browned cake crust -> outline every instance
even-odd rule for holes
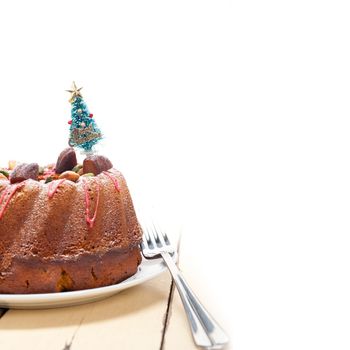
[[[41,293],[83,289],[103,286],[119,282],[135,273],[141,261],[139,246],[141,239],[141,231],[124,177],[119,171],[111,169],[108,175],[102,173],[97,176],[82,178],[76,183],[67,180],[60,183],[53,195],[53,190],[60,180],[47,184],[29,179],[14,192],[0,220],[0,293]],[[0,195],[6,191],[10,194],[15,185],[10,185],[8,181],[0,180]],[[116,181],[112,181],[111,175]]]

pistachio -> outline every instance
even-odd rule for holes
[[[77,164],[72,170],[73,172],[78,173],[79,173],[79,170],[83,168],[83,165],[81,164]]]
[[[8,163],[8,169],[10,170],[14,170],[14,169],[17,165],[17,161],[13,160],[10,160]]]
[[[8,180],[8,179],[4,174],[0,172],[0,180]]]
[[[82,175],[84,177],[93,177],[96,175],[93,173],[87,173]]]
[[[6,178],[9,178],[9,172],[3,169],[0,169],[0,174],[4,175]]]
[[[45,184],[49,183],[53,181],[53,178],[49,176],[49,177],[46,178],[45,183]]]
[[[48,165],[45,167],[49,170],[53,170],[55,168],[56,164],[52,163]]]

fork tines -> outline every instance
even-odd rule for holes
[[[141,247],[145,256],[150,255],[160,254],[162,251],[173,252],[174,250],[171,245],[168,235],[162,230],[153,222],[149,224],[143,226],[143,239],[141,245]]]

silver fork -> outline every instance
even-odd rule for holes
[[[197,345],[206,349],[222,349],[229,341],[228,337],[223,330],[203,306],[192,291],[174,262],[171,255],[175,253],[175,249],[171,245],[168,237],[166,233],[154,225],[156,224],[147,225],[147,227],[143,226],[143,239],[141,246],[144,257],[148,259],[161,256],[164,260],[172,276],[184,306],[185,311],[188,319],[194,341]]]

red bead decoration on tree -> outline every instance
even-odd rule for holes
[[[89,115],[90,118],[93,118],[93,114],[91,112]]]
[[[68,124],[71,125],[72,124],[72,120],[68,121]]]

